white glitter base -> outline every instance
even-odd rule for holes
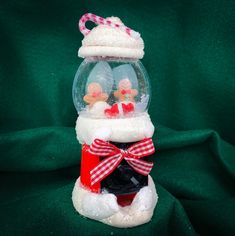
[[[106,224],[117,227],[124,228],[137,226],[148,222],[152,219],[153,212],[158,200],[158,196],[156,192],[155,185],[150,175],[148,181],[148,186],[143,187],[136,195],[131,205],[123,207],[119,206],[117,202],[116,196],[114,194],[106,193],[99,194],[90,192],[83,187],[80,182],[80,176],[76,182],[73,190],[72,197],[73,204],[75,208],[80,214],[92,219],[97,220]]]

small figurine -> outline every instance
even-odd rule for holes
[[[103,92],[102,88],[100,84],[96,82],[94,82],[89,84],[87,89],[87,93],[83,98],[85,102],[89,104],[90,107],[92,107],[96,102],[101,101],[106,102],[108,98],[108,97],[107,93],[103,93]]]
[[[138,89],[138,83],[136,75],[134,70],[131,65],[127,64],[124,64],[113,69],[114,79],[117,89],[113,94],[118,100],[118,102],[114,104],[111,108],[106,109],[105,112],[106,116],[111,118],[119,116],[121,117],[124,116],[129,115],[134,112],[135,108],[135,98],[138,94],[138,90],[137,89],[133,89],[133,83]]]
[[[86,109],[82,108],[83,112],[87,113],[91,116],[101,117],[99,118],[105,117],[105,109],[111,108],[110,107],[110,106],[107,102],[107,100],[112,90],[113,84],[113,75],[112,70],[110,66],[107,62],[103,61],[99,61],[99,62],[95,64],[95,65],[89,73],[86,84],[85,91],[86,94],[83,97],[83,101],[87,104],[89,105],[84,108]],[[77,104],[74,106],[78,106],[82,104],[80,100],[74,104]],[[83,94],[84,92],[82,91],[78,94]],[[78,92],[78,90],[76,87],[76,91]],[[81,109],[77,107],[77,109],[79,109],[80,110]]]
[[[134,102],[134,97],[137,96],[138,92],[136,89],[132,89],[132,85],[130,80],[127,78],[121,80],[118,85],[118,90],[114,92],[114,96],[118,98],[118,100],[122,102],[125,101],[129,101]]]
[[[114,77],[115,82],[117,87],[117,91],[114,92],[114,96],[118,98],[118,101],[123,102],[127,101],[128,102],[135,102],[135,99],[134,99],[138,94],[138,83],[137,79],[136,74],[133,68],[130,64],[124,64],[113,69]],[[134,90],[133,88],[134,84],[136,88]]]

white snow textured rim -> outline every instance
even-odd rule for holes
[[[142,59],[144,55],[144,53],[143,49],[133,48],[123,48],[119,47],[99,46],[83,46],[79,49],[78,54],[78,56],[84,58],[96,56],[109,57],[125,58]]]
[[[96,138],[102,139],[106,141],[110,141],[124,143],[134,142],[139,141],[145,138],[152,138],[154,131],[154,127],[148,114],[145,112],[138,116],[134,117],[115,119],[97,119],[81,116],[78,117],[76,123],[76,132],[78,141],[82,144],[86,143],[86,144],[90,145]]]

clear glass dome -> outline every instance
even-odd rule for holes
[[[79,67],[74,79],[72,92],[73,96],[73,101],[77,111],[80,116],[87,116],[91,118],[122,118],[139,115],[144,112],[147,111],[150,100],[150,86],[147,73],[140,60],[109,58],[99,58],[86,58]]]

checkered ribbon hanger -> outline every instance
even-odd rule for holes
[[[106,19],[91,13],[86,13],[80,18],[79,22],[78,26],[79,25],[80,32],[85,36],[90,33],[91,30],[87,29],[85,25],[87,21],[91,21],[99,25],[106,25],[115,28],[117,28],[125,32],[132,37],[136,39],[138,39],[140,38],[140,34],[137,32],[124,25],[121,23],[116,23],[111,20],[106,20]]]
[[[100,156],[105,158],[100,164],[90,171],[91,177],[91,185],[101,181],[111,173],[112,173],[124,158],[132,168],[137,172],[143,175],[147,176],[150,172],[153,166],[153,162],[149,162],[139,159],[152,154],[155,152],[155,149],[151,138],[147,138],[134,144],[126,150],[120,149],[113,145],[103,140],[95,139],[93,143],[90,146],[89,153]]]

